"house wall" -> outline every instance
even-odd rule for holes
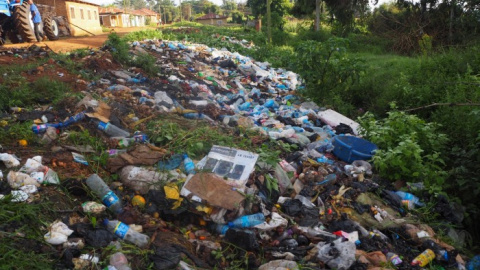
[[[65,1],[65,5],[67,13],[67,16],[66,16],[71,24],[71,28],[72,36],[78,36],[89,35],[88,31],[95,34],[102,34],[102,29],[100,25],[99,12],[99,7],[80,3]],[[88,32],[84,31],[87,30]]]
[[[223,19],[212,19],[198,20],[197,18],[196,22],[206,25],[213,25],[217,26],[222,25],[226,25],[227,23],[227,18]]]

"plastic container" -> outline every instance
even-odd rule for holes
[[[425,206],[425,204],[420,202],[419,198],[410,193],[405,192],[401,191],[397,191],[395,192],[402,200],[402,204],[406,206],[409,209],[413,209],[415,205],[416,206],[421,207]]]
[[[334,147],[333,152],[338,158],[348,163],[351,163],[356,160],[370,160],[374,153],[374,151],[379,148],[374,144],[366,140],[357,137],[351,136],[345,136],[341,135],[333,137],[332,143]]]
[[[434,252],[430,249],[426,249],[426,250],[416,257],[411,263],[412,266],[419,265],[417,266],[423,267],[430,263],[436,256]]]
[[[194,174],[195,174],[195,165],[193,161],[189,158],[187,154],[185,154],[183,155],[184,169],[187,174],[187,175]]]
[[[110,123],[106,123],[98,120],[94,120],[94,122],[97,126],[98,129],[101,130],[111,137],[121,137],[125,138],[130,137],[130,133]]]
[[[398,255],[392,252],[388,252],[386,255],[387,259],[394,265],[398,265],[402,263],[403,262]]]
[[[93,192],[101,199],[105,206],[114,212],[119,213],[123,212],[122,201],[118,197],[105,183],[97,174],[92,174],[86,181],[86,183]]]
[[[115,253],[111,256],[109,261],[110,265],[115,267],[118,270],[128,270],[132,269],[128,266],[128,261],[125,255],[121,252],[116,252],[118,253]]]
[[[265,217],[262,213],[258,213],[256,214],[243,216],[234,220],[234,221],[228,223],[229,228],[246,228],[253,227],[262,223],[265,222]]]
[[[145,247],[148,243],[150,239],[147,235],[137,232],[129,227],[130,226],[126,224],[117,220],[111,220],[105,219],[104,224],[107,228],[110,231],[120,238],[128,242],[132,243],[141,248]]]

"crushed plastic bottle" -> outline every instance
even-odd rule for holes
[[[111,220],[105,219],[104,224],[107,228],[110,231],[120,238],[124,240],[134,244],[141,248],[146,247],[150,239],[147,235],[138,232],[134,230],[128,225],[124,223],[117,220]]]

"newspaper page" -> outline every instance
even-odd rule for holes
[[[202,159],[196,166],[197,170],[202,170],[214,173],[224,179],[227,184],[243,192],[250,175],[253,171],[259,155],[254,153],[238,149],[214,145],[211,149],[207,156]],[[192,192],[185,188],[186,182],[181,192],[181,196],[187,196]],[[198,197],[193,199],[199,199]],[[187,182],[191,179],[190,177]]]

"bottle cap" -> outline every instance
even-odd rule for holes
[[[104,226],[107,226],[109,222],[109,220],[108,219],[104,219],[103,222]]]

